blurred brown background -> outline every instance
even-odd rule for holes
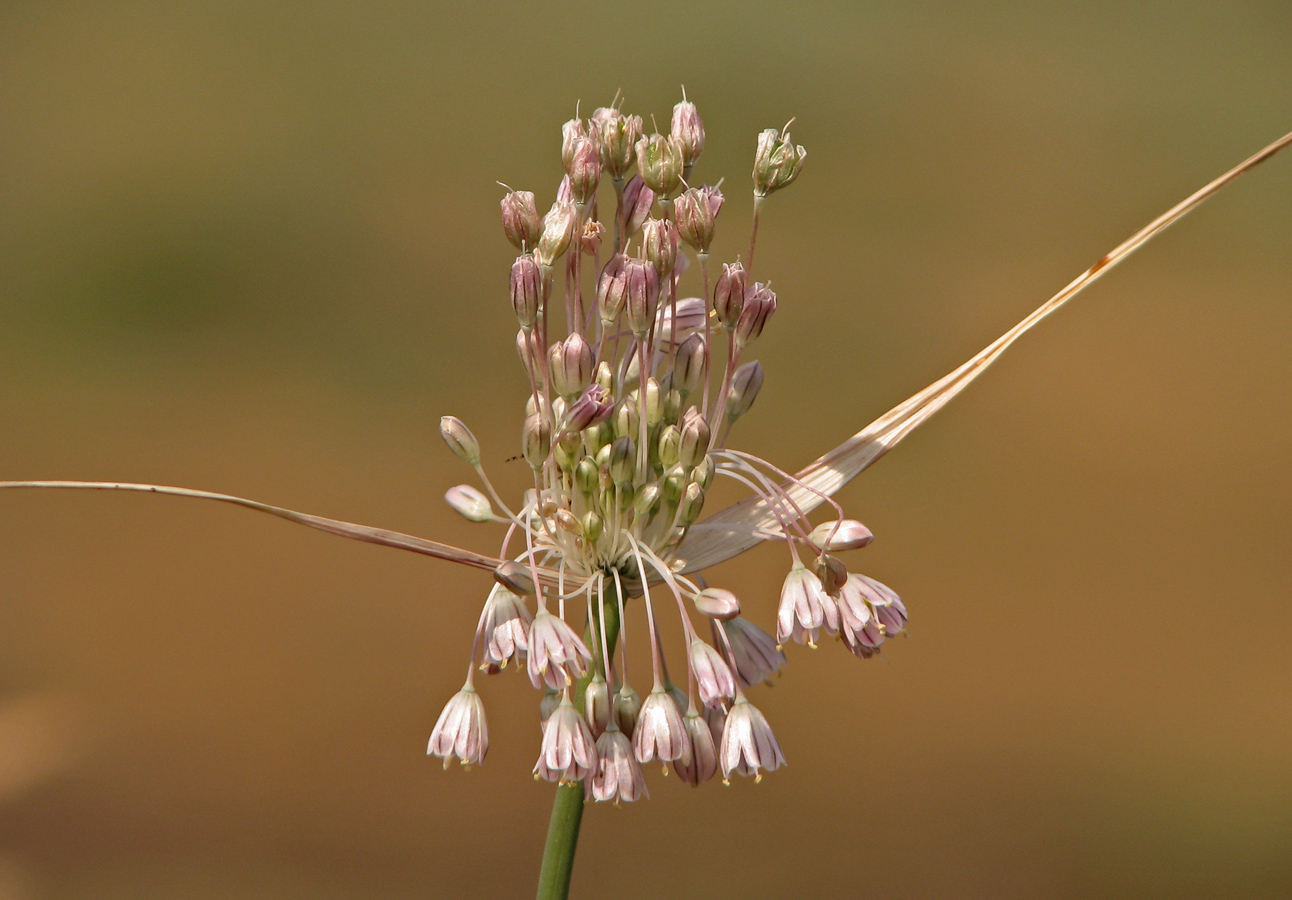
[[[710,132],[699,176],[728,179],[717,257],[744,250],[754,134],[790,119],[810,155],[801,181],[769,203],[758,262],[782,306],[757,349],[769,381],[736,442],[789,468],[801,465],[979,349],[1138,226],[1292,126],[1292,13],[1285,0],[1178,3],[584,4],[4,3],[0,13],[0,477],[136,480],[200,487],[493,550],[496,538],[448,512],[439,495],[468,475],[435,436],[436,416],[453,412],[475,427],[508,490],[524,487],[513,454],[525,387],[515,360],[495,178],[553,197],[561,121],[625,91],[628,110],[665,120],[684,83]],[[791,763],[768,779],[691,791],[652,770],[650,802],[588,811],[574,889],[578,897],[1286,897],[1292,894],[1292,553],[1292,155],[1251,173],[1024,340],[963,396],[842,495],[879,538],[851,563],[899,589],[912,612],[911,637],[864,664],[834,646],[794,651],[780,686],[757,692]],[[449,898],[530,896],[552,789],[529,778],[538,738],[535,694],[515,676],[485,685],[494,749],[481,770],[445,773],[422,753],[436,714],[460,681],[486,577],[420,557],[334,538],[241,510],[157,496],[7,492],[0,496],[0,898]],[[724,575],[766,625],[784,552],[762,547]]]

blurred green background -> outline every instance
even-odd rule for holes
[[[665,121],[683,83],[709,128],[698,178],[728,177],[715,256],[730,259],[745,246],[754,135],[789,120],[810,155],[799,183],[771,199],[760,236],[759,269],[779,290],[781,309],[757,347],[768,383],[735,442],[788,468],[801,465],[975,352],[1140,225],[1292,126],[1292,10],[1286,2],[951,3],[851,4],[6,3],[0,12],[0,477],[136,480],[205,488],[493,550],[496,537],[453,516],[439,496],[468,475],[435,436],[436,417],[454,412],[475,428],[508,491],[525,486],[514,454],[525,387],[514,353],[496,179],[553,198],[561,121],[625,93],[628,110]],[[896,587],[912,612],[911,635],[864,664],[834,645],[794,650],[783,682],[754,696],[774,725],[790,764],[763,781],[691,789],[651,771],[651,801],[588,811],[573,889],[577,897],[1286,897],[1292,894],[1292,477],[1292,155],[1252,172],[1027,338],[950,407],[842,493],[846,507],[879,536],[849,564]],[[494,748],[482,769],[445,773],[422,753],[436,714],[459,684],[487,577],[424,558],[341,540],[240,510],[163,497],[6,491],[0,510],[0,898],[516,898],[531,894],[552,790],[529,776],[538,741],[536,695],[514,675],[484,685]],[[760,548],[720,574],[766,626],[785,567],[782,549]]]

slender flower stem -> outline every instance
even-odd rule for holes
[[[537,900],[567,900],[581,824],[586,789],[582,783],[558,786],[554,800],[538,882]],[[608,584],[601,596],[599,615],[604,618],[606,652],[613,653],[618,636],[620,623],[618,598],[615,589]],[[587,686],[591,682],[596,666],[577,682],[572,700],[576,708],[582,709]],[[600,623],[589,621],[586,631],[589,646],[598,646],[597,635]],[[603,668],[609,669],[603,661]]]

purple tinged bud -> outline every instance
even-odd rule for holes
[[[571,702],[567,694],[556,709],[545,722],[539,758],[533,770],[536,776],[545,780],[565,784],[577,783],[588,778],[598,768],[598,761],[595,740],[586,722]]]
[[[537,689],[544,685],[559,690],[572,683],[585,674],[592,657],[586,646],[569,625],[545,609],[540,608],[531,625],[529,637],[527,666],[531,681]]]
[[[597,144],[594,138],[580,137],[573,142],[571,158],[566,167],[574,202],[581,208],[586,208],[595,197],[601,173],[601,164]]]
[[[513,307],[519,323],[523,329],[528,330],[534,327],[541,304],[543,280],[539,266],[531,254],[525,254],[518,257],[512,266],[510,280],[510,294]]]
[[[675,760],[690,754],[690,740],[681,714],[674,699],[661,687],[655,687],[642,705],[633,738],[633,744],[636,757],[640,763],[647,763],[657,758],[663,761]]]
[[[748,412],[763,384],[764,375],[761,365],[757,360],[739,366],[733,375],[731,386],[729,390],[726,416],[733,421]]]
[[[566,252],[574,236],[578,215],[573,203],[557,200],[543,219],[543,229],[535,254],[536,259],[540,265],[551,266],[555,260]]]
[[[562,138],[561,157],[563,167],[568,172],[574,160],[578,142],[587,139],[589,135],[587,124],[581,119],[575,119],[567,120],[561,127]]]
[[[614,254],[603,268],[598,282],[597,297],[598,310],[604,328],[611,329],[624,307],[627,295],[628,273],[628,258],[622,254]]]
[[[677,232],[670,220],[650,218],[644,224],[642,230],[642,256],[653,264],[661,277],[668,276],[673,270],[677,256]]]
[[[443,416],[440,421],[440,432],[443,439],[458,458],[474,468],[479,465],[480,459],[479,446],[475,437],[467,426],[459,419],[453,416]]]
[[[740,615],[740,601],[734,593],[726,589],[709,587],[702,590],[693,598],[696,609],[702,614],[718,620],[730,620]]]
[[[592,348],[579,332],[573,332],[564,341],[553,344],[549,353],[552,387],[557,393],[568,400],[581,394],[591,382],[595,367]]]
[[[675,387],[685,396],[697,390],[703,385],[707,372],[707,364],[704,339],[701,334],[691,334],[679,346],[673,372]]]
[[[715,707],[724,706],[724,701],[734,700],[736,687],[732,672],[718,650],[698,638],[691,642],[688,654],[691,670],[696,680],[696,686],[702,703],[707,706]]]
[[[525,419],[522,429],[522,455],[532,468],[537,471],[541,469],[549,454],[551,445],[551,431],[546,419],[535,413]]]
[[[535,595],[536,588],[530,567],[513,559],[502,563],[494,569],[493,574],[495,581],[500,585],[510,591],[521,596]]]
[[[605,731],[597,740],[598,767],[590,782],[590,792],[596,801],[631,802],[649,795],[644,775],[634,755],[631,742],[621,730],[617,728]]]
[[[698,159],[705,146],[705,133],[702,121],[694,104],[684,100],[673,107],[670,134],[679,146],[684,166],[691,167]]]
[[[823,523],[815,528],[809,535],[810,542],[821,551],[835,552],[866,547],[873,539],[873,534],[864,524],[856,520],[846,519]]]
[[[613,710],[616,722],[620,730],[627,735],[635,734],[636,727],[643,704],[640,695],[625,682],[615,694],[613,701]]]
[[[480,764],[488,751],[488,734],[483,703],[469,681],[445,706],[432,731],[426,753],[443,758],[446,770],[452,757],[457,757],[463,765]]]
[[[776,295],[762,283],[755,283],[746,293],[742,310],[734,328],[734,338],[738,346],[742,347],[760,336],[768,319],[775,312],[777,304]]]
[[[737,617],[722,623],[722,627],[726,631],[738,675],[743,685],[748,686],[768,680],[786,664],[786,658],[772,636],[747,619]]]
[[[542,367],[538,364],[540,359],[539,340],[537,333],[532,330],[521,329],[517,334],[516,342],[518,355],[526,371],[533,376],[541,390],[544,383]]]
[[[616,439],[610,447],[609,460],[609,472],[614,483],[620,485],[626,485],[631,484],[635,470],[636,460],[636,454],[635,445],[631,437],[625,435]]]
[[[654,319],[658,304],[659,288],[659,275],[655,266],[646,260],[629,257],[624,260],[626,283],[624,306],[624,314],[630,330],[637,339],[643,339],[647,334]]]
[[[635,144],[641,138],[643,124],[640,116],[626,116],[615,108],[599,108],[593,112],[592,120],[597,127],[598,148],[603,169],[615,179],[622,179],[635,161]]]
[[[643,181],[640,176],[634,175],[626,185],[623,198],[624,234],[625,239],[632,237],[641,229],[642,225],[649,216],[655,202],[656,195]]]
[[[848,577],[848,572],[844,563],[836,557],[826,554],[821,554],[814,563],[814,570],[821,582],[823,589],[827,595],[836,596],[840,588]]]
[[[722,273],[715,286],[714,307],[718,320],[728,328],[734,328],[742,312],[747,286],[747,277],[745,269],[739,261],[733,264],[724,264]]]
[[[728,713],[718,754],[725,782],[733,773],[743,775],[756,775],[756,780],[761,778],[760,770],[772,771],[785,764],[784,755],[763,714],[742,696],[736,702]]]
[[[446,502],[457,512],[469,521],[478,522],[486,522],[494,520],[495,516],[492,509],[490,501],[481,491],[469,485],[458,485],[449,489],[445,495]]]
[[[688,759],[679,759],[674,762],[674,770],[682,780],[697,788],[700,784],[713,778],[718,768],[717,752],[711,728],[700,712],[691,707],[683,721],[691,744],[691,753]]]
[[[710,438],[710,430],[703,414],[696,407],[690,407],[684,415],[681,424],[681,439],[679,447],[679,463],[688,471],[696,466],[707,454]]]
[[[541,233],[542,224],[535,205],[535,194],[527,191],[510,191],[500,202],[504,231],[510,242],[520,250],[525,251],[535,247]]]
[[[671,136],[654,134],[640,138],[635,147],[638,171],[642,180],[657,196],[668,197],[678,188],[682,177],[683,163],[683,154],[681,144]]]
[[[706,186],[700,189],[691,188],[683,192],[675,201],[675,210],[679,235],[689,245],[699,252],[707,254],[715,234],[715,220],[723,201],[723,196],[716,187]]]
[[[804,147],[794,145],[789,133],[769,129],[762,132],[758,139],[753,172],[755,198],[761,198],[793,182],[801,170],[806,154]]]
[[[571,406],[567,414],[565,429],[567,433],[575,433],[608,420],[614,409],[613,396],[599,385],[594,384],[589,386],[579,398]]]

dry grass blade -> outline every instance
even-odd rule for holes
[[[1290,132],[1177,204],[1128,238],[1008,331],[958,368],[904,401],[795,475],[800,484],[785,483],[781,486],[806,513],[824,502],[818,491],[830,496],[889,450],[986,370],[1012,343],[1151,239],[1250,169],[1292,144]],[[763,499],[750,498],[713,515],[694,528],[680,548],[679,557],[684,563],[683,572],[697,571],[735,556],[762,541],[758,532],[777,532],[777,520]]]
[[[501,560],[431,540],[396,532],[298,512],[230,495],[176,487],[146,484],[102,482],[54,481],[13,481],[0,483],[0,488],[42,488],[132,491],[220,501],[266,513],[335,535],[409,551],[491,571],[500,564]],[[540,568],[540,579],[554,587],[556,582],[554,574]]]

